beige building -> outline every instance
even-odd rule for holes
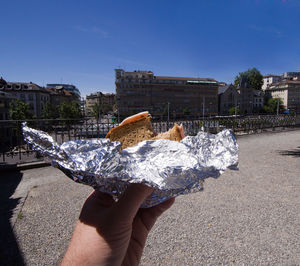
[[[122,69],[115,69],[116,79],[116,93],[117,107],[120,115],[124,116],[147,110],[153,115],[161,115],[166,114],[168,108],[171,115],[176,116],[185,114],[202,115],[208,116],[211,115],[217,115],[218,109],[218,83],[215,79],[207,78],[170,77],[168,76],[155,76],[153,72],[149,71],[139,71],[127,72]]]
[[[266,92],[270,97],[275,98],[281,98],[286,109],[288,109],[297,112],[295,113],[300,113],[300,81],[296,80],[284,80],[280,82],[272,85]]]
[[[281,76],[277,75],[270,74],[268,75],[263,76],[263,81],[262,90],[265,90],[269,88],[272,84],[277,83],[281,81]]]
[[[103,113],[107,113],[111,111],[113,111],[113,109],[115,102],[115,94],[109,93],[96,92],[86,96],[85,108],[85,112],[86,116],[92,116],[93,114],[93,106],[97,104],[99,104],[101,108],[101,112]]]

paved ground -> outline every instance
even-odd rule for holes
[[[204,192],[178,197],[174,206],[162,216],[149,236],[142,261],[142,265],[215,265],[219,264],[254,265],[300,265],[300,130],[287,132],[253,135],[240,137],[238,141],[240,146],[240,171],[227,171],[218,179],[206,180]],[[71,181],[59,171],[51,167],[29,170],[0,178],[1,191],[1,221],[0,264],[55,265],[63,256],[84,199],[91,192],[90,188]]]

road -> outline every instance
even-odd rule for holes
[[[240,265],[300,265],[300,130],[243,136],[238,137],[240,162],[238,171],[228,170],[220,178],[206,180],[203,192],[178,197],[173,207],[163,214],[150,233],[144,252],[141,265],[215,265],[219,264]],[[1,204],[7,206],[9,213],[6,217],[12,230],[6,230],[10,243],[3,254],[15,254],[17,263],[31,265],[55,265],[61,260],[70,239],[73,228],[84,200],[92,189],[74,182],[52,167],[26,170],[16,174],[11,180],[12,185],[2,180],[8,180],[8,176],[0,178],[2,183],[7,187],[6,195],[9,199],[2,198]],[[11,262],[8,258],[1,257],[7,262]],[[8,223],[2,221],[7,227]]]

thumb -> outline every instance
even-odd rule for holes
[[[120,219],[125,219],[128,221],[132,221],[136,215],[137,212],[144,200],[152,193],[154,189],[150,187],[140,184],[131,184],[125,192],[124,194],[114,206],[115,210],[117,214]]]

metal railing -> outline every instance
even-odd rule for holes
[[[166,131],[175,124],[173,123],[182,124],[186,135],[196,135],[201,129],[215,134],[225,128],[229,128],[238,134],[241,133],[250,133],[262,131],[267,129],[270,130],[280,127],[292,127],[296,125],[296,117],[291,115],[261,115],[259,116],[233,117],[194,118],[179,119],[174,119],[168,120],[163,118],[159,119],[155,119],[152,123],[154,130],[158,133]],[[66,141],[79,139],[94,138],[103,138],[111,128],[115,127],[118,123],[113,123],[111,119],[102,119],[98,121],[92,118],[87,118],[78,120],[63,120],[59,119],[53,120],[46,119],[42,120],[26,120],[28,126],[44,131],[51,135],[56,142],[60,144]],[[43,157],[37,152],[32,150],[30,146],[25,143],[22,134],[22,123],[25,121],[5,120],[7,121],[0,120],[0,150],[1,156],[0,163],[10,164],[21,163],[43,160]]]

